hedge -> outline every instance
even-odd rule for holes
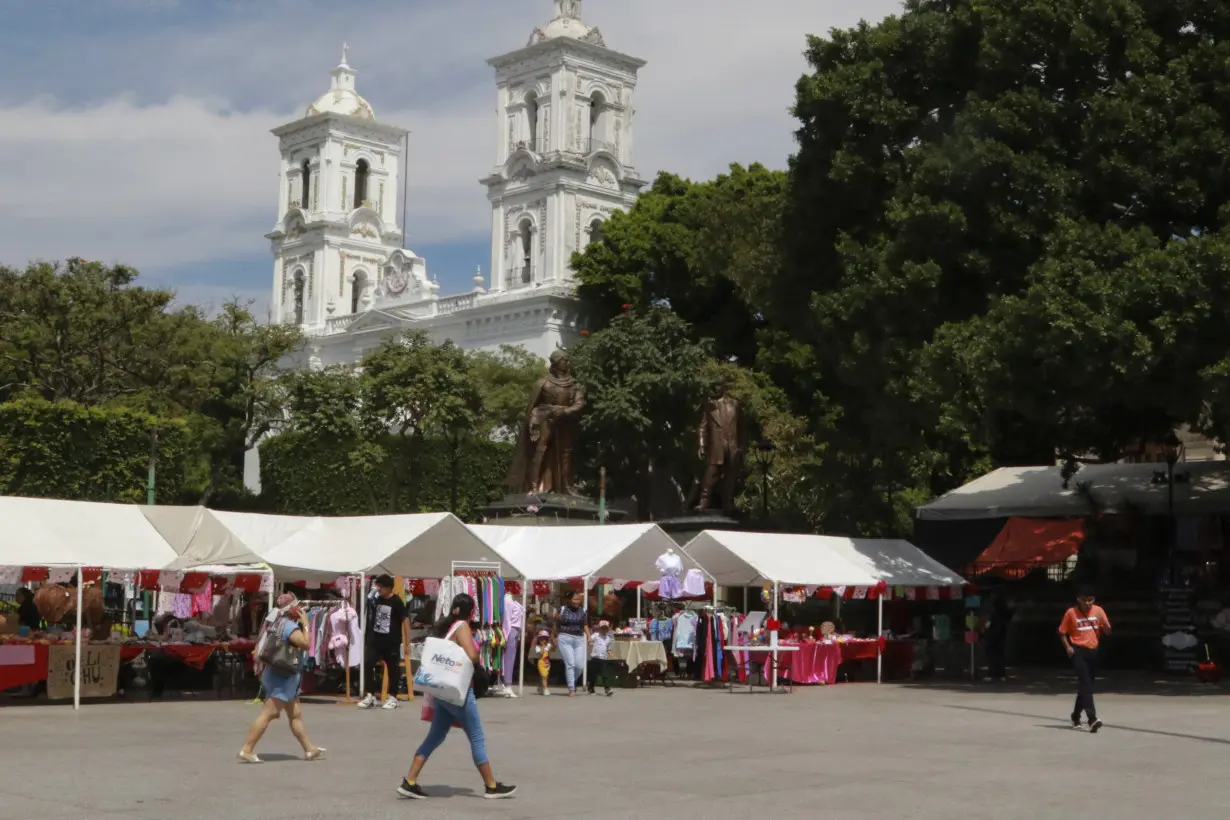
[[[451,448],[446,441],[431,439],[423,441],[417,458],[410,455],[413,449],[410,441],[393,435],[378,442],[388,457],[377,466],[362,464],[352,455],[360,449],[356,442],[328,440],[298,432],[286,432],[264,441],[260,447],[261,483],[261,507],[270,512],[298,515],[359,515],[450,511],[452,483]],[[457,513],[463,520],[476,521],[478,508],[500,497],[513,447],[482,438],[462,442],[457,463]]]
[[[190,439],[185,422],[123,408],[87,406],[68,401],[50,402],[40,398],[24,398],[0,404],[0,494],[77,500],[145,503],[152,430],[157,432],[157,498],[160,503],[176,503],[182,496]]]

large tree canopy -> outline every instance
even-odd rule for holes
[[[1134,438],[1162,434],[1178,422],[1199,422],[1205,398],[1214,400],[1225,348],[1226,258],[1219,233],[1227,214],[1230,98],[1230,15],[1218,6],[1192,0],[912,0],[900,16],[811,40],[808,56],[814,71],[798,84],[799,152],[792,161],[784,270],[758,306],[779,336],[770,367],[796,374],[792,396],[800,410],[834,419],[827,450],[828,487],[846,482],[853,517],[836,514],[829,522],[849,527],[890,525],[904,493],[944,490],[990,459],[995,463],[1047,463],[1060,451],[1115,457]]]

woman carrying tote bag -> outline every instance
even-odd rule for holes
[[[283,712],[287,715],[292,733],[302,746],[306,761],[319,760],[326,750],[313,745],[309,739],[302,715],[302,709],[299,697],[302,678],[301,664],[302,652],[310,646],[306,635],[307,623],[305,615],[296,605],[298,600],[288,592],[277,599],[277,610],[266,625],[266,634],[262,634],[255,650],[256,664],[262,687],[267,695],[260,712],[250,727],[247,739],[237,756],[239,763],[258,764],[262,762],[255,752],[256,746],[269,725]]]
[[[473,689],[468,688],[462,705],[456,705],[438,697],[431,698],[434,709],[428,734],[416,753],[406,777],[397,789],[399,795],[411,799],[426,799],[428,795],[419,787],[417,779],[430,756],[443,743],[454,723],[461,727],[470,742],[472,758],[485,783],[485,799],[500,799],[512,797],[517,787],[499,783],[495,778],[486,753],[484,734]],[[459,594],[453,600],[450,612],[433,626],[433,637],[453,642],[462,649],[472,669],[478,665],[478,657],[469,623],[475,608],[475,601],[468,594]],[[424,661],[429,663],[430,646],[424,648]]]

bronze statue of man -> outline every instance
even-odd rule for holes
[[[571,362],[566,350],[557,350],[551,354],[549,375],[537,383],[532,393],[525,420],[521,425],[507,483],[513,493],[573,494],[574,470],[574,452],[579,434],[581,412],[586,404],[584,391],[571,374]]]
[[[699,455],[706,465],[699,486],[699,497],[695,506],[698,512],[712,508],[711,497],[720,476],[721,480],[717,506],[726,514],[734,514],[736,489],[746,450],[746,442],[742,423],[740,402],[724,390],[719,397],[710,400],[702,407],[699,428]]]

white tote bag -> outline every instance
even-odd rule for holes
[[[461,624],[460,620],[451,627],[445,639],[428,638],[425,642],[419,667],[414,676],[414,688],[436,699],[458,706],[465,704],[473,674],[473,665],[463,648],[450,639]]]

